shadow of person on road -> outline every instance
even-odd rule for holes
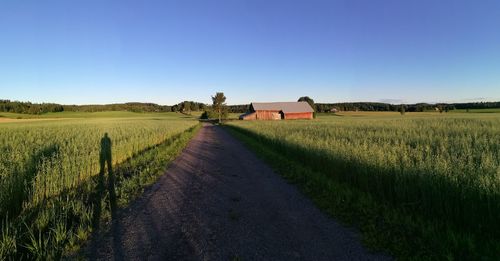
[[[104,196],[106,188],[105,187],[105,172],[108,171],[107,188],[109,195],[109,202],[111,213],[112,220],[116,217],[116,202],[115,183],[115,179],[112,168],[112,142],[107,133],[105,133],[100,142],[101,147],[99,160],[100,166],[100,170],[98,178],[98,181],[94,206],[94,215],[93,220],[95,228],[98,229],[101,215],[102,203],[102,199]]]

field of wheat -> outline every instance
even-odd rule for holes
[[[100,171],[101,140],[106,132],[112,143],[111,150],[113,166],[118,166],[115,172],[120,175],[120,166],[131,159],[143,157],[143,153],[147,154],[152,165],[160,157],[168,158],[162,152],[168,153],[169,146],[184,132],[198,124],[196,120],[189,118],[183,118],[175,114],[150,114],[121,117],[101,113],[99,117],[4,123],[0,124],[0,216],[3,217],[0,238],[0,258],[56,258],[61,255],[64,249],[75,247],[79,241],[83,241],[91,230],[93,210],[92,202],[95,191],[95,180]],[[133,174],[156,170],[151,165],[143,164],[134,168],[130,168]],[[127,188],[116,187],[119,196],[126,197]],[[155,148],[167,142],[162,151]],[[125,182],[121,185],[133,186]]]
[[[335,116],[320,115],[317,119],[309,121],[235,121],[228,124],[239,132],[252,137],[262,145],[269,147],[281,155],[317,172],[322,173],[331,179],[367,194],[382,204],[399,209],[412,216],[422,217],[428,220],[439,220],[453,228],[468,234],[474,234],[498,243],[500,227],[498,220],[500,214],[500,114],[458,114],[419,113],[400,115],[393,113],[348,113]]]

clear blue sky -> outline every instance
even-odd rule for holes
[[[292,101],[306,94],[319,102],[355,101],[426,102],[485,100],[500,100],[500,1],[496,0],[341,0],[312,1],[274,0],[127,1],[123,0],[47,1],[0,0],[0,98],[25,101],[79,104],[137,101],[173,104],[183,100],[210,101],[210,95],[223,90],[230,104],[247,103],[253,101]]]

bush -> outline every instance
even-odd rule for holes
[[[205,110],[200,117],[200,119],[218,119],[218,114],[215,112],[211,110]],[[228,111],[226,110],[224,110],[222,114],[222,119],[227,119],[228,117]]]

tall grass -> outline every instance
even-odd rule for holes
[[[316,172],[324,173],[333,180],[368,194],[382,204],[390,206],[410,215],[437,221],[451,228],[498,244],[500,237],[500,140],[500,116],[479,117],[459,116],[450,117],[388,117],[384,118],[324,117],[316,121],[244,122],[231,122],[230,125],[241,133],[253,137],[282,155]]]
[[[142,118],[111,118],[46,121],[40,122],[6,123],[0,125],[0,194],[0,216],[2,220],[0,244],[0,258],[29,259],[58,259],[65,252],[76,249],[79,244],[86,240],[93,226],[96,202],[107,202],[109,198],[96,198],[96,186],[99,167],[100,140],[104,133],[108,133],[113,143],[112,149],[113,163],[117,177],[117,192],[120,201],[125,202],[145,184],[151,181],[165,166],[188,140],[188,136],[181,134],[199,124],[195,120],[176,117]],[[108,211],[104,208],[102,218],[106,218]]]

